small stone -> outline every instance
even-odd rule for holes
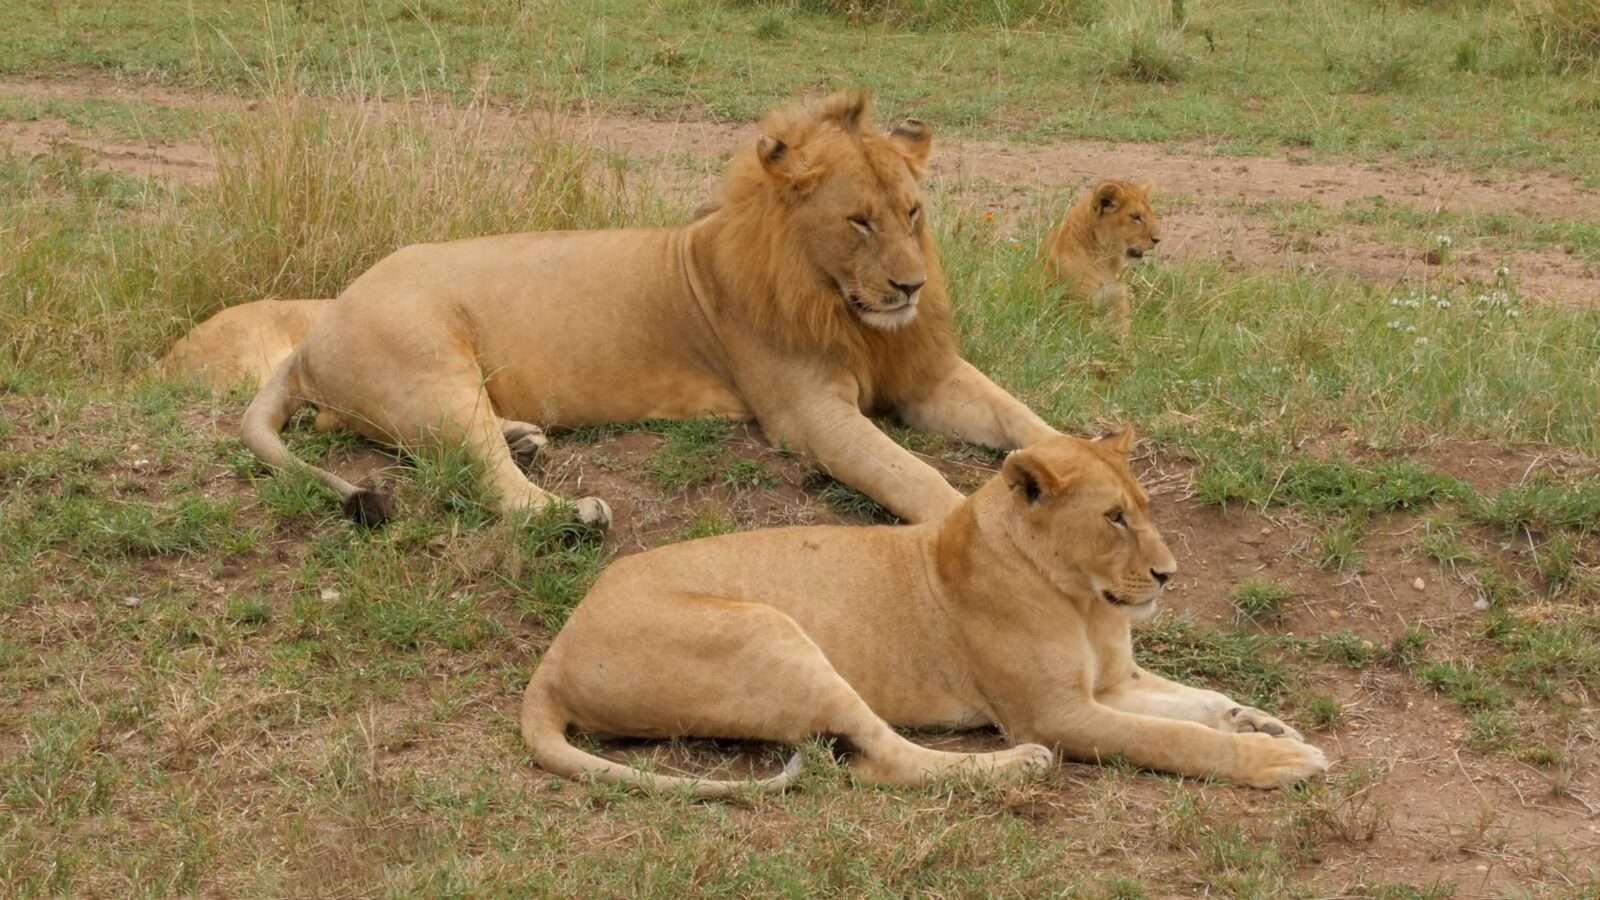
[[[1478,611],[1487,611],[1490,607],[1489,601],[1485,598],[1480,598],[1474,602],[1474,609]]]
[[[1270,535],[1271,531],[1271,527],[1262,527],[1260,530],[1260,534],[1265,535]]]
[[[142,603],[142,599],[139,596],[129,595],[123,598],[121,602],[125,607],[132,608],[138,607]]]
[[[1334,621],[1338,621],[1343,618],[1343,614],[1340,610],[1334,609],[1330,609],[1326,612],[1329,618]]]
[[[1412,586],[1415,590],[1420,592],[1426,590],[1427,586],[1425,580],[1421,577],[1417,577],[1412,581]]]
[[[339,600],[342,596],[340,592],[332,588],[323,588],[320,592],[319,597],[324,602],[333,602]]]

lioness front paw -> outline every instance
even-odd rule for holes
[[[1241,771],[1232,776],[1234,781],[1257,788],[1278,789],[1287,787],[1328,770],[1329,764],[1323,752],[1315,746],[1298,741],[1282,740],[1260,733],[1239,734],[1236,739],[1245,743],[1241,753]]]
[[[1234,733],[1260,733],[1275,737],[1284,737],[1299,741],[1305,740],[1299,731],[1273,716],[1253,707],[1235,706],[1227,712],[1224,716],[1221,730]]]
[[[1014,758],[1008,762],[1021,771],[1032,772],[1044,771],[1054,763],[1054,755],[1052,751],[1043,745],[1028,743],[1016,745],[1008,751]]]
[[[576,501],[575,505],[578,518],[582,524],[601,530],[606,530],[610,527],[612,520],[612,513],[608,504],[600,498],[591,496],[582,498]]]
[[[549,439],[540,427],[526,423],[508,421],[504,423],[503,433],[509,449],[518,466],[525,471],[529,470],[537,460],[538,456],[549,443]]]

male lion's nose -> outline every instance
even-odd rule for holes
[[[925,281],[910,282],[908,283],[897,282],[891,279],[890,283],[892,287],[908,300],[914,296],[917,292],[925,283]]]
[[[1159,571],[1151,568],[1151,576],[1157,581],[1158,585],[1164,586],[1170,578],[1173,572],[1168,571]]]

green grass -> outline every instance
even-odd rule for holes
[[[1271,648],[1272,641],[1267,637],[1231,632],[1203,631],[1190,622],[1175,616],[1165,616],[1140,629],[1133,644],[1140,664],[1169,678],[1221,691],[1236,699],[1270,711],[1275,710],[1292,685],[1290,669],[1281,662]]]
[[[1260,624],[1269,624],[1278,620],[1282,615],[1284,602],[1292,596],[1292,592],[1285,586],[1266,580],[1252,580],[1240,584],[1231,592],[1229,599],[1239,617],[1244,620]]]
[[[876,88],[891,111],[939,122],[942,130],[1024,137],[1199,141],[1229,152],[1273,153],[1284,147],[1369,157],[1385,155],[1561,170],[1593,180],[1600,171],[1584,146],[1585,103],[1592,102],[1593,54],[1571,53],[1573,29],[1548,27],[1548,18],[1519,15],[1506,4],[1373,4],[1364,0],[1320,0],[1300,8],[1231,1],[1211,4],[1055,3],[754,3],[732,2],[694,7],[637,0],[589,0],[534,9],[505,0],[449,4],[408,2],[244,5],[198,0],[174,15],[158,0],[95,8],[27,0],[11,11],[13,27],[0,42],[0,73],[90,70],[169,83],[251,93],[292,71],[311,92],[468,97],[479,91],[503,101],[592,103],[653,114],[749,120],[802,85],[866,84]]]
[[[667,438],[645,465],[646,473],[661,486],[673,490],[680,490],[711,479],[716,473],[721,450],[721,441],[727,430],[727,422],[715,420],[691,420],[679,422],[662,422],[653,427]],[[731,469],[726,477],[736,480],[740,474],[750,478],[749,466],[745,466],[736,473]]]
[[[205,111],[161,104],[93,97],[69,100],[50,97],[8,96],[0,98],[0,121],[30,122],[44,120],[60,120],[95,137],[137,141],[156,141],[197,138],[217,116]]]

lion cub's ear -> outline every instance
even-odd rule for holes
[[[1027,450],[1017,450],[1009,454],[1002,465],[1001,473],[1014,493],[1031,505],[1044,498],[1059,495],[1069,488],[1073,480],[1072,473],[1053,470],[1037,453]]]
[[[757,140],[756,152],[763,167],[770,176],[797,192],[803,193],[816,181],[817,173],[813,168],[806,165],[799,155],[784,140],[764,135]]]
[[[1104,182],[1095,187],[1094,200],[1094,208],[1102,215],[1114,211],[1124,200],[1122,186],[1115,182]]]
[[[1104,442],[1113,450],[1124,456],[1128,455],[1136,442],[1136,435],[1133,427],[1127,426],[1118,432],[1100,437],[1099,441]]]
[[[914,177],[919,181],[925,177],[927,162],[931,153],[932,129],[926,123],[916,119],[908,119],[893,128],[890,132],[891,141],[906,159]]]

